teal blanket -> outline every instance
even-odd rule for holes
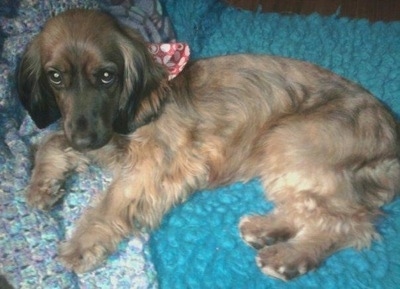
[[[319,269],[296,280],[285,283],[262,275],[254,264],[255,252],[241,241],[237,227],[241,215],[269,211],[273,205],[264,201],[259,181],[255,180],[247,184],[236,184],[208,192],[199,192],[184,204],[174,209],[164,220],[159,230],[151,235],[151,252],[161,288],[322,288],[326,289],[349,288],[400,288],[400,199],[385,207],[386,218],[379,220],[377,224],[383,240],[360,252],[352,249],[344,250],[328,258]],[[308,16],[287,16],[249,12],[229,7],[216,0],[166,0],[165,5],[176,31],[178,40],[189,42],[194,58],[244,52],[274,54],[305,60],[318,64],[363,85],[400,115],[400,22],[372,24],[365,20],[352,20],[335,16],[325,17],[315,14]]]

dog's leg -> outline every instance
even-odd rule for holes
[[[264,217],[266,222],[262,225],[263,229],[255,230],[255,226],[262,224],[250,220],[244,220],[241,224],[241,230],[245,240],[266,240],[262,246],[257,246],[258,252],[256,260],[258,265],[263,273],[286,281],[315,269],[322,263],[324,259],[334,252],[343,248],[352,246],[360,248],[369,245],[372,240],[378,237],[373,226],[372,217],[363,212],[359,214],[347,215],[343,213],[336,216],[327,209],[316,210],[314,213],[298,213],[276,214],[268,223],[269,216]],[[292,224],[292,227],[283,227],[283,234],[281,229],[276,228],[279,223]],[[292,206],[285,208],[281,206],[280,211],[293,210]],[[290,235],[287,233],[289,228]]]
[[[163,152],[157,145],[147,144],[136,148],[132,147],[133,153],[125,155],[125,163],[117,174],[104,197],[98,204],[86,212],[78,223],[76,230],[71,238],[60,246],[59,255],[63,264],[76,272],[85,272],[97,266],[105,259],[107,255],[115,250],[118,243],[125,237],[136,231],[138,226],[153,227],[158,225],[163,215],[175,204],[183,200],[192,189],[199,186],[199,176],[203,176],[205,171],[204,166],[194,166],[195,161],[190,155],[178,156],[169,161],[168,166],[163,163],[166,159]],[[196,153],[193,158],[198,158]]]
[[[68,268],[78,273],[84,272],[94,268],[102,262],[109,253],[113,252],[120,241],[131,233],[135,224],[134,219],[129,216],[130,205],[136,201],[131,199],[127,193],[130,189],[134,189],[131,184],[126,181],[126,179],[117,177],[110,186],[107,192],[97,205],[87,209],[79,221],[71,239],[61,244],[59,250],[59,256],[62,263]]]
[[[321,197],[314,192],[296,192],[303,196],[296,196],[284,203],[278,203],[274,212],[266,216],[256,216],[244,217],[240,224],[241,235],[244,240],[258,251],[257,264],[265,274],[284,280],[288,280],[314,269],[328,256],[339,249],[352,246],[360,248],[369,245],[372,240],[378,237],[376,233],[372,222],[374,215],[378,213],[378,209],[370,210],[354,204],[346,204],[346,200],[339,200],[332,196],[327,198]],[[297,194],[290,188],[291,192],[280,191],[281,194]]]
[[[364,128],[358,122],[356,127],[345,126],[339,121],[327,121],[323,119],[303,118],[299,116],[292,122],[288,121],[274,129],[261,143],[265,149],[264,162],[265,166],[260,175],[267,195],[276,205],[275,211],[270,216],[256,216],[243,218],[240,224],[240,230],[244,240],[258,250],[257,263],[264,273],[284,280],[288,280],[316,268],[328,256],[336,251],[346,247],[362,248],[369,245],[371,241],[378,237],[372,221],[379,213],[379,207],[391,200],[400,185],[400,165],[396,155],[396,137],[391,126],[387,125],[383,119],[373,124],[375,117],[369,117],[368,127]],[[374,136],[360,138],[358,136]]]
[[[150,227],[154,226],[159,223],[163,215],[175,202],[165,195],[175,192],[167,192],[159,191],[156,195],[149,191],[155,189],[160,186],[155,184],[153,188],[147,184],[143,187],[143,178],[139,176],[131,178],[125,176],[116,178],[111,185],[108,191],[99,204],[94,207],[87,210],[79,222],[77,227],[71,239],[60,245],[59,256],[63,264],[68,268],[79,273],[90,270],[98,266],[108,255],[114,251],[121,240],[137,230],[137,226],[146,225]],[[182,193],[177,191],[176,196]]]
[[[30,205],[39,209],[44,210],[50,209],[62,196],[65,192],[62,188],[66,177],[72,170],[82,170],[87,166],[88,160],[80,153],[70,148],[66,139],[62,133],[54,133],[49,137],[39,146],[35,156],[34,167],[29,185],[27,189],[27,200]]]

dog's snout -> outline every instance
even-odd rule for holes
[[[98,135],[96,131],[91,124],[85,115],[80,115],[74,120],[70,120],[67,124],[68,129],[65,131],[69,132],[69,138],[73,147],[78,150],[85,150],[90,149],[95,146],[98,141]]]
[[[64,127],[66,135],[70,143],[73,148],[79,151],[85,151],[97,149],[103,146],[108,143],[112,136],[112,130],[107,128],[102,121],[91,118],[83,114],[81,114],[74,118],[64,121]]]

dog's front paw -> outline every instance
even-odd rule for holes
[[[39,180],[33,180],[29,186],[27,192],[26,196],[28,204],[32,206],[41,210],[48,210],[63,196],[65,192],[62,188],[63,182],[59,180],[55,179],[41,179]]]
[[[90,241],[89,239],[87,243],[80,241],[71,241],[73,240],[62,243],[59,248],[59,258],[62,264],[67,268],[77,273],[83,273],[89,271],[98,267],[101,263],[106,257],[108,255],[109,251],[103,244]]]
[[[263,248],[259,253],[256,259],[258,265],[263,273],[276,278],[286,281],[301,275],[317,267],[318,263],[315,257],[311,252],[308,253],[299,249],[297,249],[288,243],[280,243],[272,246]]]

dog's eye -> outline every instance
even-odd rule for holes
[[[112,72],[106,71],[102,71],[99,78],[102,84],[105,85],[110,85],[114,82],[115,78],[115,76]]]
[[[51,83],[55,84],[53,85],[58,85],[62,84],[62,76],[60,72],[55,70],[53,70],[48,72],[48,76]]]

